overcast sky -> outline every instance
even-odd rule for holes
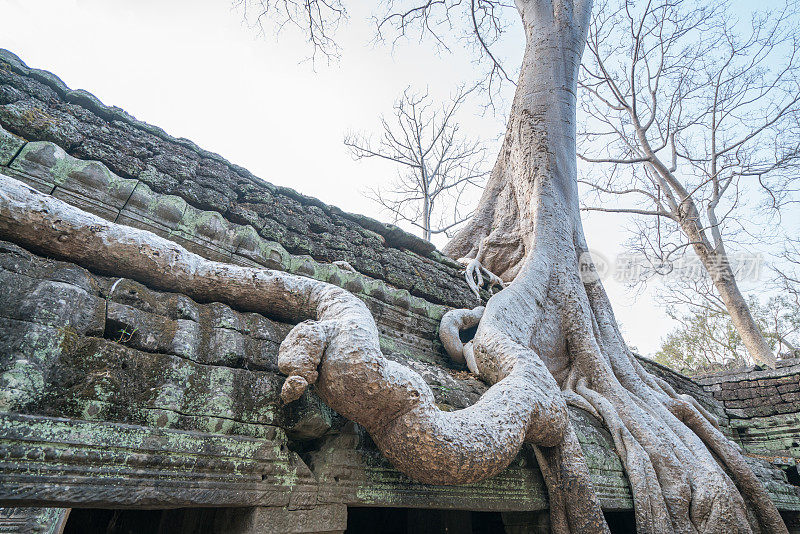
[[[293,33],[259,35],[242,23],[242,13],[232,8],[229,0],[0,0],[4,23],[1,46],[12,51],[31,67],[46,69],[60,76],[69,87],[89,90],[107,104],[119,106],[139,119],[159,126],[174,136],[186,137],[275,184],[285,185],[345,209],[388,221],[389,217],[361,195],[366,188],[390,181],[396,172],[391,166],[375,161],[352,161],[341,141],[347,130],[376,130],[379,114],[389,112],[393,102],[406,86],[427,89],[437,98],[445,98],[457,84],[472,80],[475,70],[468,52],[458,49],[455,54],[432,54],[428,43],[402,43],[393,51],[385,45],[371,45],[373,27],[366,21],[372,2],[350,2],[350,22],[338,33],[342,59],[332,64],[303,62],[310,52],[299,37]],[[628,342],[645,354],[653,354],[673,324],[653,300],[651,288],[635,294],[610,279],[605,282]],[[611,259],[621,251],[626,236],[623,217],[598,215],[583,219],[590,247]],[[483,114],[478,98],[467,104],[459,119],[466,133],[492,142],[504,128],[504,118]],[[512,61],[521,48],[514,46],[505,51]]]

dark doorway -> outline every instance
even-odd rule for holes
[[[63,534],[215,534],[219,532],[219,523],[232,509],[203,508],[160,510],[137,510],[81,509],[71,509]],[[507,534],[500,512],[478,512],[451,510],[389,508],[348,507],[348,523],[347,534]],[[610,511],[605,513],[612,534],[635,534],[635,519],[632,511]],[[536,527],[532,533],[544,529],[549,530],[545,523],[526,524],[526,529]]]
[[[399,508],[372,508],[348,507],[348,523],[347,534],[505,534],[501,514],[497,512],[476,512],[452,510],[413,509]]]
[[[63,534],[213,534],[214,525],[217,509],[211,508],[156,510],[123,510],[101,509],[85,509],[73,508],[70,513]]]
[[[604,511],[604,515],[608,524],[610,530],[612,534],[636,534],[635,516],[633,511]]]
[[[500,512],[480,512],[422,509],[384,508],[348,507],[348,523],[347,534],[507,534]],[[612,534],[636,534],[635,517],[632,511],[609,511],[604,513]],[[517,520],[509,530],[516,532],[523,526],[525,532],[542,532],[549,531],[547,518],[538,518],[537,514],[531,513],[531,523],[520,524]]]

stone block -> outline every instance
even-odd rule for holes
[[[0,126],[0,166],[5,166],[9,164],[25,143],[25,141],[9,132]]]
[[[33,141],[26,144],[11,164],[10,168],[20,173],[23,180],[34,188],[43,192],[50,193],[54,189],[60,166],[68,163],[67,158],[69,157],[63,149],[52,143],[41,141]]]

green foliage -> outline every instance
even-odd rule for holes
[[[661,348],[655,355],[654,360],[689,376],[753,365],[753,360],[749,355],[727,312],[717,307],[697,305],[688,312],[679,312],[672,308],[667,311],[669,316],[681,324],[663,339]],[[779,356],[796,356],[800,331],[800,310],[788,299],[782,296],[771,297],[764,304],[752,295],[748,300],[749,309],[771,349],[778,352]]]

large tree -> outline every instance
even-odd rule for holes
[[[593,17],[581,79],[583,120],[580,157],[592,166],[581,180],[593,189],[599,201],[583,209],[630,214],[638,219],[634,249],[661,267],[672,263],[688,250],[698,258],[751,357],[772,367],[776,358],[739,288],[730,252],[745,237],[751,247],[776,234],[769,230],[800,187],[797,173],[800,161],[800,39],[796,8],[788,2],[774,11],[754,14],[750,21],[739,21],[725,2],[698,2],[691,0],[633,2],[611,0]]]
[[[238,307],[300,322],[280,345],[279,368],[288,375],[281,394],[286,403],[297,399],[310,384],[335,411],[363,425],[386,457],[399,469],[419,481],[440,484],[465,484],[497,474],[510,463],[525,442],[533,446],[548,488],[552,529],[556,534],[608,532],[567,408],[572,403],[606,424],[629,477],[639,532],[787,532],[777,509],[739,451],[720,431],[712,419],[691,397],[682,396],[643,368],[624,343],[604,289],[596,277],[582,277],[579,259],[587,249],[579,212],[576,161],[576,126],[577,78],[591,13],[591,0],[519,0],[510,8],[519,16],[526,36],[525,51],[504,143],[475,217],[446,249],[451,255],[477,258],[513,282],[489,300],[484,310],[452,310],[442,319],[442,337],[454,357],[470,356],[481,377],[493,386],[472,406],[455,412],[440,411],[428,386],[416,372],[381,356],[377,328],[365,305],[346,290],[309,278],[209,261],[150,233],[110,223],[7,179],[0,179],[0,234],[45,253],[140,280],[202,300],[220,300]],[[501,6],[501,1],[434,0],[397,12],[398,18],[439,9],[451,14],[466,8],[467,20],[479,21],[480,14]],[[296,7],[309,16],[339,7],[335,0],[319,1],[275,4]],[[479,321],[474,339],[462,346],[457,330]],[[318,23],[308,25],[320,39]]]
[[[779,516],[737,449],[719,431],[697,405],[677,395],[668,385],[646,372],[622,339],[605,291],[596,277],[581,277],[581,260],[588,251],[580,218],[577,187],[576,134],[577,77],[590,19],[590,1],[517,1],[527,41],[504,143],[474,219],[444,249],[451,256],[477,257],[487,268],[513,283],[489,300],[470,349],[483,377],[497,384],[520,362],[532,361],[547,368],[550,377],[536,377],[544,405],[551,415],[565,403],[573,404],[599,416],[610,430],[631,482],[638,527],[642,532],[749,531],[745,500],[750,503],[766,531],[785,531]],[[527,438],[534,443],[550,489],[554,530],[568,531],[569,519],[558,518],[563,509],[559,501],[563,481],[552,481],[553,475],[586,470],[564,466],[562,452],[571,449],[574,438],[567,420],[556,447],[532,433]],[[533,428],[554,427],[555,420],[543,421],[541,404],[532,406]],[[721,459],[739,488],[738,492],[714,455]]]

